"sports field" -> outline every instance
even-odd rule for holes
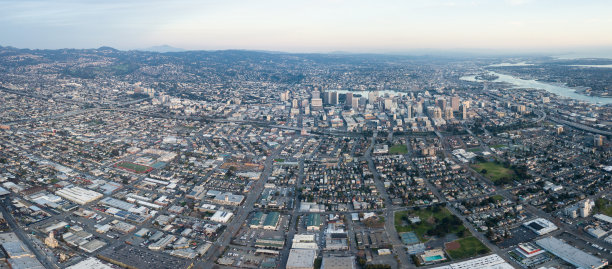
[[[141,165],[129,162],[120,162],[115,164],[115,167],[130,171],[131,172],[138,173],[140,174],[149,172],[154,169],[153,168],[148,166]]]
[[[476,238],[472,236],[467,236],[469,237],[462,238],[446,244],[445,245],[447,253],[455,260],[467,258],[482,254],[488,253],[490,250],[484,245]]]

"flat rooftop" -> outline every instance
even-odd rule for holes
[[[571,264],[577,267],[582,268],[591,268],[596,269],[605,267],[608,263],[608,261],[604,259],[596,257],[568,244],[561,240],[551,236],[537,240],[536,244],[558,257]]]

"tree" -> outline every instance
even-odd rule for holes
[[[482,169],[480,172],[483,174],[487,174],[488,171],[486,169]]]

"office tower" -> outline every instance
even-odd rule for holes
[[[346,93],[345,104],[347,106],[352,106],[353,94],[354,93]]]
[[[407,106],[407,118],[411,119],[412,117],[412,106],[413,105],[409,104]]]
[[[322,97],[323,97],[322,99],[324,104],[330,104],[331,100],[331,92],[327,91],[328,92],[323,92]]]
[[[298,108],[298,101],[297,99],[293,99],[292,102],[292,108]]]
[[[580,217],[588,217],[590,214],[592,208],[590,199],[586,199],[586,200],[579,202],[579,209]]]
[[[444,115],[445,119],[452,119],[453,117],[453,109],[450,107],[446,107],[444,111]]]
[[[422,102],[417,102],[415,109],[416,114],[419,115],[417,114],[422,114],[423,112],[423,107]]]
[[[321,95],[319,91],[312,91],[311,94],[311,98],[321,98]]]
[[[438,119],[442,118],[442,111],[440,107],[434,107],[433,110],[433,117],[434,119]]]
[[[453,111],[458,111],[459,109],[460,104],[460,100],[458,96],[453,96],[451,99],[451,106]]]
[[[359,106],[361,106],[365,107],[367,103],[368,99],[366,97],[363,97],[359,98]]]
[[[594,138],[594,145],[598,147],[604,146],[603,145],[603,136],[601,135],[595,135]]]
[[[352,98],[351,104],[351,108],[354,108],[352,109],[357,110],[359,106],[359,99],[357,98]]]
[[[438,98],[437,100],[436,98],[436,102],[435,100],[437,106],[443,110],[445,109],[446,105],[446,100],[442,98]]]
[[[338,103],[338,98],[339,100],[338,95],[339,95],[338,92],[334,92],[336,91],[332,92],[331,93],[330,100],[330,104],[335,105],[339,104]]]
[[[470,107],[470,102],[466,100],[467,101],[463,101],[462,103],[462,107],[463,106],[467,109],[471,108]]]
[[[322,99],[318,98],[312,98],[311,101],[311,105],[313,110],[317,110],[321,109],[323,104]]]
[[[389,98],[385,98],[387,99],[384,99],[384,109],[387,110],[391,110],[393,106],[393,100]]]
[[[462,106],[462,119],[464,120],[468,119],[467,108],[467,107],[464,103]]]
[[[372,104],[376,103],[378,98],[378,92],[376,91],[370,91],[368,95],[369,103]]]
[[[289,100],[290,96],[290,92],[288,90],[282,93],[281,94],[281,101],[285,102]]]

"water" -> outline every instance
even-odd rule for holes
[[[409,92],[403,92],[391,90],[379,90],[378,93],[378,98],[383,97],[387,94],[392,97],[392,96],[396,96],[401,95],[401,96],[405,95],[409,95]],[[366,97],[364,98],[369,99],[369,93],[372,91],[359,91],[339,90],[331,90],[329,91],[334,91],[339,93],[340,94],[353,93],[353,95],[361,95],[361,97]]]
[[[612,68],[612,64],[607,64],[609,65],[568,65],[570,66],[577,67],[581,67],[598,68]]]
[[[532,66],[533,64],[528,63],[524,62],[521,62],[517,63],[503,63],[488,65],[491,67],[505,67],[522,66]]]
[[[564,86],[545,83],[534,80],[526,80],[507,75],[494,72],[489,72],[500,77],[492,82],[502,82],[509,83],[515,86],[511,88],[525,88],[542,89],[548,92],[556,94],[560,96],[582,101],[588,102],[594,104],[612,104],[612,98],[608,98],[591,96],[584,95],[576,92],[575,89]],[[474,75],[470,76],[465,76],[459,79],[466,81],[481,82],[483,80],[477,80]]]
[[[435,255],[437,256],[431,256],[425,257],[425,261],[435,261],[443,259],[444,258],[440,255]]]
[[[596,51],[586,52],[579,52],[569,53],[561,55],[553,56],[554,58],[567,60],[568,59],[576,59],[593,58],[597,58],[612,59],[612,51],[606,50],[599,50],[601,51],[594,50]]]

